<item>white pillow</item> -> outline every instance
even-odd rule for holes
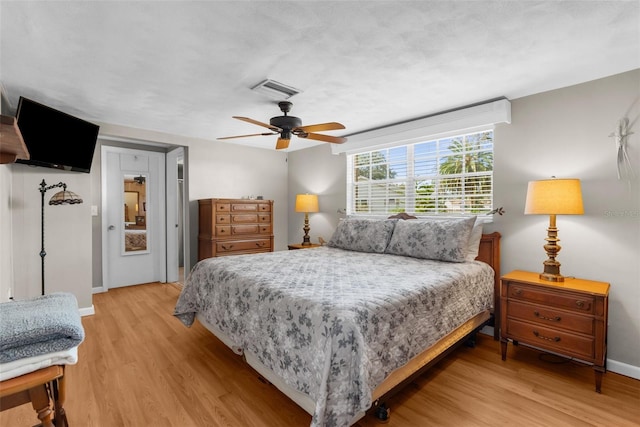
[[[474,261],[479,253],[479,245],[482,237],[483,229],[483,224],[480,219],[476,219],[475,223],[472,229],[468,244],[466,257],[465,258],[466,261]]]

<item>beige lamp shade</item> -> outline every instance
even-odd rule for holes
[[[295,211],[297,212],[310,213],[319,211],[318,204],[318,199],[317,195],[307,194],[297,194],[296,199]]]
[[[64,191],[61,191],[55,194],[52,197],[49,202],[49,205],[74,204],[79,204],[83,203],[82,198],[75,193],[72,192],[65,189]]]
[[[529,181],[524,213],[529,214],[564,215],[582,215],[584,212],[580,181],[579,179],[548,179],[550,180]]]

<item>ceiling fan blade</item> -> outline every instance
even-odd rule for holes
[[[281,149],[285,149],[288,148],[290,141],[290,139],[278,138],[277,142],[276,147],[277,150]]]
[[[323,131],[345,129],[345,126],[339,123],[335,122],[330,122],[326,123],[301,126],[294,129],[294,132],[300,130],[305,133]]]
[[[278,133],[282,131],[279,127],[273,126],[250,118],[238,116],[231,116],[234,118],[240,120],[260,126],[265,127],[273,131]]]
[[[257,136],[269,136],[279,134],[276,132],[272,133],[263,133],[253,134],[241,135],[225,137],[220,137],[216,139],[220,140],[233,139],[237,138],[241,138]]]
[[[341,144],[347,141],[347,138],[342,137],[338,137],[320,134],[314,133],[303,133],[297,136],[304,138],[326,142]]]

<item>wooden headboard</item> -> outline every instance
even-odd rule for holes
[[[499,326],[500,312],[499,314],[500,302],[500,241],[501,235],[497,232],[489,234],[483,234],[480,243],[478,257],[477,255],[476,260],[485,262],[491,266],[494,270],[494,325],[494,339],[499,339]]]

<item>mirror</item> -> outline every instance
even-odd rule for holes
[[[147,214],[147,205],[146,201],[147,185],[147,176],[142,174],[138,175],[131,175],[125,174],[124,179],[124,252],[132,252],[147,251],[147,228],[146,224]]]

